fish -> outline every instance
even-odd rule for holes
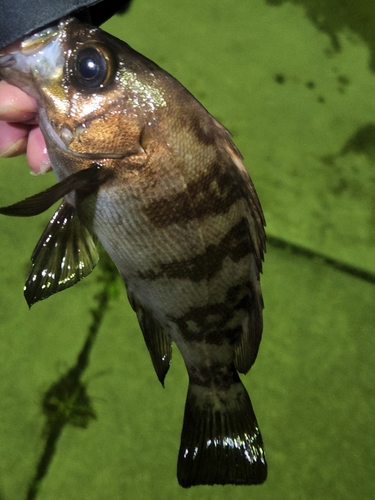
[[[262,437],[249,395],[239,375],[247,373],[256,359],[263,330],[263,301],[260,282],[266,242],[264,215],[254,186],[229,132],[172,76],[124,42],[95,27],[72,18],[64,18],[0,51],[0,77],[37,99],[39,125],[44,136],[52,166],[58,182],[46,190],[17,203],[0,209],[1,214],[11,216],[33,216],[42,213],[58,201],[62,200],[35,248],[24,290],[29,306],[71,286],[90,274],[98,261],[97,240],[101,242],[123,277],[130,303],[135,312],[157,376],[163,386],[172,358],[172,343],[180,350],[188,373],[188,386],[177,466],[177,478],[182,487],[221,484],[249,485],[263,483],[267,476],[267,465]]]

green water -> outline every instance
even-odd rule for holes
[[[0,218],[0,357],[0,500],[25,500],[40,466],[46,475],[34,497],[40,500],[86,500],[119,499],[260,500],[371,499],[375,492],[374,387],[375,261],[374,254],[375,192],[374,188],[375,92],[375,7],[372,2],[245,0],[189,0],[135,0],[128,14],[108,21],[106,28],[174,74],[211,112],[231,130],[254,180],[267,217],[269,242],[262,282],[266,306],[264,335],[257,363],[244,379],[252,398],[265,442],[270,472],[266,484],[255,487],[200,487],[184,490],[177,485],[176,464],[187,383],[185,369],[176,348],[164,390],[159,384],[134,315],[129,306],[121,282],[112,286],[108,304],[99,302],[106,288],[102,278],[109,274],[99,269],[77,286],[28,309],[21,293],[30,255],[48,219],[47,213],[30,220]],[[0,205],[9,204],[54,183],[52,174],[38,179],[29,175],[24,158],[0,161]],[[78,383],[70,384],[71,374],[94,322],[92,311],[102,307],[103,321]]]

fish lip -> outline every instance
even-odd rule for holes
[[[13,54],[4,54],[3,56],[0,52],[0,66],[5,68],[10,67],[15,63],[15,58]]]
[[[43,28],[39,28],[29,34],[23,38],[19,39],[3,48],[0,51],[0,64],[3,65],[7,64],[9,60],[15,61],[15,54],[20,53],[23,55],[31,55],[36,52],[37,52],[46,45],[50,43],[61,31],[66,25],[74,20],[73,18],[65,18],[58,22],[51,23]]]
[[[39,28],[21,40],[16,42],[7,48],[7,52],[11,53],[13,47],[25,55],[31,55],[41,50],[44,46],[49,44],[54,39],[60,35],[65,29],[67,25],[75,21],[75,18],[71,17],[66,17],[48,24],[43,28]]]
[[[60,33],[62,25],[65,26],[66,23],[59,22],[58,24],[54,23],[41,30],[39,29],[30,35],[26,37],[21,41],[19,49],[22,53],[26,55],[30,55],[41,50],[44,46],[48,44]]]

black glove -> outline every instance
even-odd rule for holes
[[[10,44],[32,32],[41,28],[61,18],[72,15],[97,26],[101,24],[107,20],[117,12],[126,10],[131,0],[23,0],[0,0],[0,49]]]

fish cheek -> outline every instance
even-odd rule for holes
[[[102,116],[93,120],[87,125],[85,125],[84,131],[76,138],[71,142],[69,148],[73,151],[79,153],[104,154],[102,153],[117,154],[127,156],[134,154],[138,154],[143,150],[140,144],[141,128],[137,123],[126,121],[126,116],[121,112],[117,112],[112,114]]]

